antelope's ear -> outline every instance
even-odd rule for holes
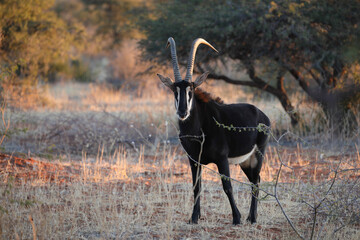
[[[168,87],[172,90],[174,89],[173,80],[172,82],[171,78],[162,76],[163,75],[158,74],[157,75],[160,79],[164,85]]]
[[[208,71],[204,73],[194,81],[194,86],[195,88],[199,86],[206,80],[208,75],[209,75],[210,71],[209,73]]]

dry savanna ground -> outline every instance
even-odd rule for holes
[[[255,103],[269,115],[273,123],[274,134],[266,154],[262,171],[257,224],[251,225],[245,221],[250,207],[251,190],[247,180],[237,165],[231,167],[236,202],[242,215],[242,225],[233,226],[230,206],[221,186],[220,176],[216,174],[216,166],[210,165],[203,170],[202,215],[198,225],[187,224],[191,214],[193,198],[190,171],[187,158],[176,137],[177,127],[173,109],[172,96],[161,88],[151,93],[128,94],[96,86],[67,84],[59,84],[47,90],[40,98],[46,102],[43,107],[33,106],[24,100],[13,101],[3,112],[2,133],[6,132],[1,145],[0,164],[0,239],[294,239],[300,236],[306,239],[360,239],[360,171],[359,139],[334,141],[330,133],[316,131],[317,125],[315,121],[310,130],[302,129],[288,131],[287,118],[275,100],[258,100],[233,87],[216,87],[208,85],[209,91],[224,98],[226,102],[245,101]],[[299,100],[303,116],[315,120],[319,109]]]

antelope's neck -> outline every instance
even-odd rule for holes
[[[179,120],[180,137],[185,135],[192,136],[197,136],[201,135],[202,121],[202,116],[200,111],[201,109],[199,105],[198,100],[194,99],[192,110],[191,108],[190,116],[184,121]]]

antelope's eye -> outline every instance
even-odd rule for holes
[[[190,100],[192,97],[192,91],[189,91],[188,94]]]

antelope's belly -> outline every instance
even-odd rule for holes
[[[230,164],[240,164],[242,168],[243,167],[249,167],[249,166],[253,168],[254,167],[257,165],[257,160],[254,153],[257,147],[257,145],[254,145],[253,149],[248,153],[244,155],[232,158],[228,158],[229,165]]]

